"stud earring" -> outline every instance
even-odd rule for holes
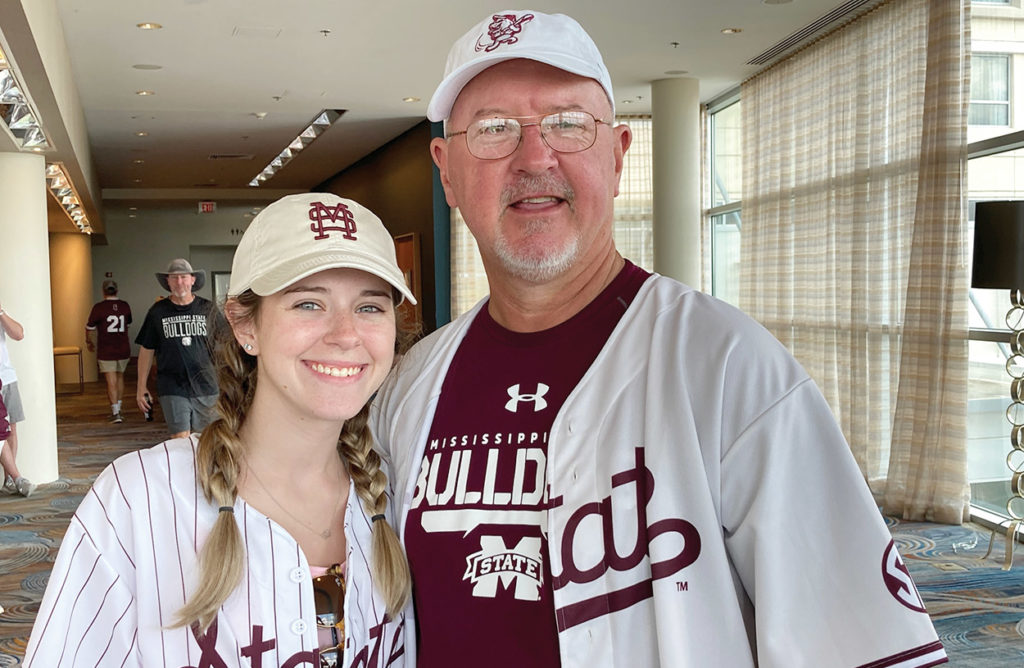
[[[247,352],[251,352],[253,350],[253,346],[251,344],[247,343],[243,346]]]

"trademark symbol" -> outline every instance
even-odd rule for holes
[[[688,580],[687,582],[683,582],[677,581],[676,583],[676,587],[677,591],[688,591]]]

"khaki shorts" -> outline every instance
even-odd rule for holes
[[[129,358],[118,360],[98,360],[99,371],[103,373],[115,372],[124,373],[127,368],[129,362]]]

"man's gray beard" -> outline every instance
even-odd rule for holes
[[[553,279],[569,269],[579,254],[579,238],[575,236],[561,247],[528,252],[518,250],[509,244],[505,236],[501,235],[495,240],[495,254],[507,272],[515,277],[532,282],[543,282]],[[559,193],[571,209],[574,209],[575,198],[573,189],[563,180],[552,175],[530,177],[523,177],[502,191],[502,204],[506,206],[531,192],[546,191]],[[528,221],[524,231],[527,238],[534,233],[543,232],[548,223],[541,221]]]
[[[577,258],[579,250],[579,239],[575,236],[559,248],[544,249],[543,253],[533,252],[527,253],[510,246],[504,236],[499,236],[495,243],[495,254],[507,272],[518,278],[536,283],[545,282],[559,276],[570,268]],[[531,232],[533,227],[539,230],[548,223],[532,222],[528,226],[527,233]]]

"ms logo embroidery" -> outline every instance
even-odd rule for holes
[[[531,394],[520,394],[520,383],[507,388],[507,393],[511,398],[505,405],[505,409],[513,413],[517,412],[519,402],[534,402],[534,412],[539,412],[547,407],[547,401],[543,398],[550,388],[546,384],[538,383],[536,392]]]
[[[918,591],[911,577],[896,548],[894,541],[890,541],[884,553],[882,563],[882,574],[886,587],[896,600],[908,608],[918,612],[925,613],[926,609]]]
[[[508,548],[500,536],[481,536],[481,550],[466,557],[467,568],[462,579],[473,582],[473,596],[484,598],[496,598],[499,579],[506,590],[515,583],[514,597],[519,600],[534,601],[539,600],[543,574],[540,550],[541,546],[541,537],[524,537],[512,548]]]
[[[309,218],[312,222],[310,226],[311,231],[315,233],[314,239],[318,240],[329,238],[328,232],[341,232],[344,238],[352,241],[356,240],[356,223],[350,210],[343,202],[333,206],[328,206],[320,202],[310,203]]]
[[[524,25],[535,17],[528,13],[517,18],[515,14],[497,14],[492,16],[492,21],[488,26],[487,34],[482,36],[478,39],[475,48],[476,52],[482,51],[491,52],[503,45],[511,45],[518,41],[518,33],[522,31]]]

